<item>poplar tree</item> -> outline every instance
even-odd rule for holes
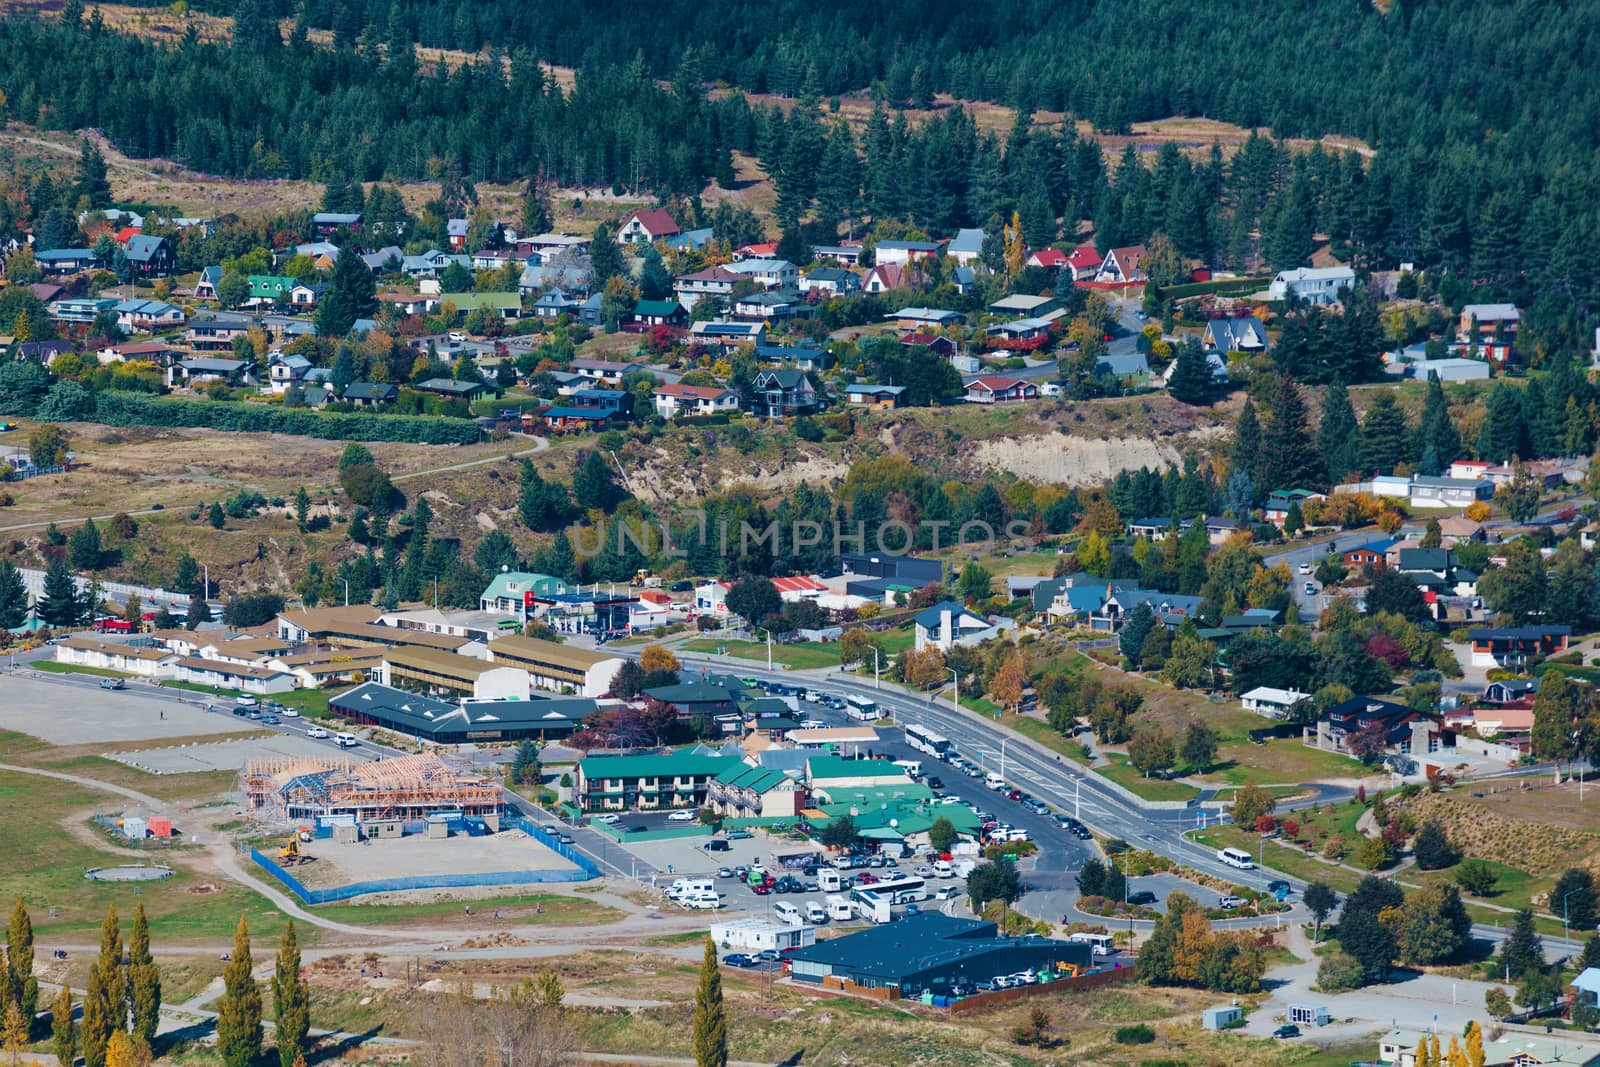
[[[154,1039],[159,1021],[161,998],[161,985],[159,971],[151,953],[149,929],[142,900],[136,906],[136,912],[129,948],[129,963],[127,979],[129,1008],[131,1013],[131,1034],[148,1049]]]
[[[126,1025],[126,979],[123,969],[124,945],[114,904],[109,907],[102,925],[98,964],[102,986],[102,1009],[106,1022],[105,1038],[109,1039],[111,1031],[124,1029]]]
[[[719,966],[714,943],[707,937],[696,995],[693,1022],[693,1048],[697,1067],[726,1067],[728,1060],[727,1037],[727,1022],[724,1008]]]
[[[104,1067],[106,1048],[113,1026],[106,1009],[105,985],[101,975],[100,965],[97,961],[90,968],[80,1031],[81,1046],[86,1067]]]
[[[52,1007],[52,1050],[62,1067],[69,1067],[74,1062],[77,1046],[77,1028],[73,1018],[73,1003],[70,986],[63,984],[60,988]]]
[[[278,953],[273,983],[276,1043],[281,1067],[293,1067],[302,1060],[309,1027],[309,986],[300,973],[301,957],[293,921],[286,924]]]
[[[254,978],[247,921],[242,915],[236,929],[231,957],[224,971],[224,991],[216,1021],[217,1049],[226,1067],[247,1067],[260,1053],[262,1046],[262,1000],[260,990]]]
[[[23,898],[18,896],[11,915],[7,933],[6,974],[10,996],[15,999],[30,1027],[37,1010],[39,985],[34,974],[34,937],[30,917],[26,909]]]

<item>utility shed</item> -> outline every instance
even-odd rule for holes
[[[1240,1021],[1243,1017],[1241,1008],[1237,1006],[1231,1006],[1217,1007],[1204,1009],[1202,1013],[1202,1028],[1208,1030],[1220,1030]]]

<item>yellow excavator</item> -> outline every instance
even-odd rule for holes
[[[300,848],[300,837],[291,837],[291,838],[279,848],[277,858],[278,863],[283,866],[293,866],[313,861],[314,857],[302,854]]]

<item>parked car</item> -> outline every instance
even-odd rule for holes
[[[259,721],[265,725],[276,725],[280,723],[278,716],[274,714],[266,714],[259,717]]]
[[[934,877],[934,873],[932,868],[926,865],[919,865],[914,869],[913,874],[917,877],[926,879]]]
[[[1235,895],[1225,895],[1218,900],[1218,907],[1226,910],[1230,910],[1242,906],[1247,902],[1242,898]]]
[[[960,888],[954,885],[947,885],[939,888],[935,894],[935,899],[939,901],[957,899],[961,894]]]
[[[941,778],[930,775],[926,780],[926,785],[931,789],[937,790],[944,788],[944,784]]]
[[[742,829],[734,829],[728,831],[725,836],[729,840],[742,840],[749,839],[753,836],[750,831]]]
[[[293,708],[280,705],[278,710],[284,718],[296,718],[300,717],[300,712]]]
[[[743,953],[729,953],[723,957],[722,963],[727,966],[745,968],[753,965],[754,959],[750,955]]]
[[[673,811],[668,817],[668,822],[692,822],[698,820],[698,812],[690,810]]]
[[[306,735],[309,738],[325,738],[329,737],[329,733],[324,727],[314,725],[307,728]]]
[[[120,678],[105,678],[100,680],[99,687],[105,690],[123,690],[127,688],[124,680]]]
[[[1043,815],[1048,814],[1048,806],[1043,802],[1034,798],[1030,798],[1023,803],[1024,808],[1036,814]]]
[[[1146,890],[1142,890],[1130,894],[1127,898],[1127,903],[1131,905],[1140,906],[1144,906],[1153,905],[1156,901],[1156,896],[1154,892]]]
[[[726,866],[718,868],[717,875],[718,878],[732,878],[734,873],[733,870]]]
[[[614,813],[602,813],[591,817],[591,821],[597,823],[605,825],[615,825],[621,822],[620,816]]]
[[[1266,888],[1269,893],[1286,896],[1293,892],[1290,884],[1286,881],[1279,879],[1269,881]]]
[[[648,826],[640,824],[640,825],[629,826],[625,832],[630,833],[641,833],[648,832],[650,828]]]
[[[1273,1038],[1284,1039],[1295,1038],[1301,1036],[1301,1032],[1297,1026],[1292,1024],[1288,1024],[1275,1029],[1272,1034]]]
[[[1317,592],[1317,585],[1313,582],[1305,582],[1303,589],[1306,596],[1314,596]]]

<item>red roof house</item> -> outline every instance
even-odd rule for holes
[[[681,231],[677,223],[665,210],[655,209],[647,211],[636,211],[627,217],[617,231],[616,240],[619,245],[627,245],[635,243],[652,243],[661,239],[678,235]]]

